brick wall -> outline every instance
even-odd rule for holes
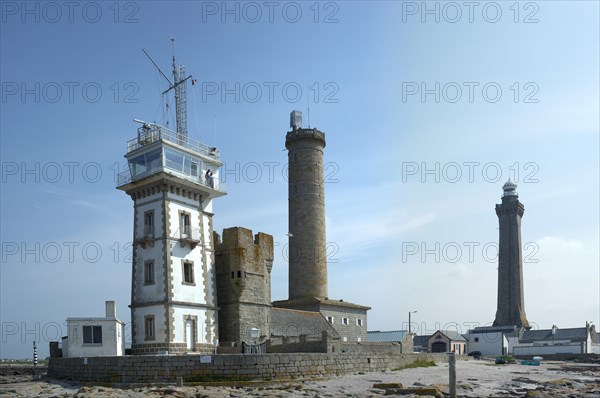
[[[128,383],[174,383],[180,376],[186,382],[201,381],[203,377],[223,378],[247,378],[251,379],[270,378],[313,377],[389,370],[409,364],[418,359],[439,362],[447,362],[447,354],[396,354],[373,352],[350,352],[333,354],[317,353],[295,353],[247,354],[215,355],[208,357],[197,355],[165,356],[135,356],[72,358],[50,358],[48,375],[57,378],[66,378],[84,382]],[[210,363],[202,363],[202,357],[206,360],[210,359]]]

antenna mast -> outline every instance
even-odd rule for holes
[[[188,134],[187,127],[187,90],[186,83],[192,76],[185,77],[185,68],[183,65],[177,66],[175,56],[175,39],[171,38],[173,49],[172,65],[173,69],[173,83],[165,74],[156,63],[144,49],[141,49],[167,81],[170,87],[161,94],[164,94],[173,89],[175,94],[176,120],[176,129],[178,141],[186,143]]]
[[[177,66],[175,56],[175,39],[171,38],[173,49],[173,54],[172,61],[174,82],[173,88],[175,92],[176,120],[176,128],[178,135],[178,140],[183,140],[187,139],[187,90],[185,82],[186,81],[185,74],[185,68],[183,65]]]

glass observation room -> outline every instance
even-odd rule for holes
[[[217,150],[199,142],[180,135],[161,126],[151,125],[146,125],[138,130],[138,138],[128,142],[128,151],[127,157],[129,170],[119,174],[118,186],[128,184],[160,172],[165,172],[205,186],[218,191],[222,190],[219,183],[218,172],[221,165],[219,153]]]

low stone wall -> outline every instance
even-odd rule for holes
[[[50,358],[48,375],[57,378],[65,378],[85,382],[122,383],[174,383],[181,377],[187,382],[227,379],[253,379],[322,377],[360,372],[369,372],[396,369],[418,360],[429,360],[437,362],[447,362],[448,358],[447,354],[395,354],[371,352],[333,354],[319,353],[304,353],[288,354],[284,353],[215,355],[209,356],[192,355],[164,356],[131,356],[75,358]]]

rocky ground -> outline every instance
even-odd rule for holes
[[[261,383],[245,383],[227,386],[199,385],[179,387],[175,386],[133,386],[118,388],[113,387],[70,384],[40,375],[32,375],[29,370],[18,371],[3,369],[0,375],[0,397],[75,398],[115,398],[128,397],[151,398],[229,398],[262,397],[267,398],[308,397],[378,397],[382,395],[409,397],[425,396],[448,397],[448,364],[440,364],[434,367],[409,369],[396,371],[351,375],[322,380],[294,380],[283,382]],[[568,397],[600,398],[600,365],[581,364],[557,362],[546,362],[539,366],[511,365],[496,365],[487,361],[459,361],[457,365],[458,397],[537,397],[541,398]]]

